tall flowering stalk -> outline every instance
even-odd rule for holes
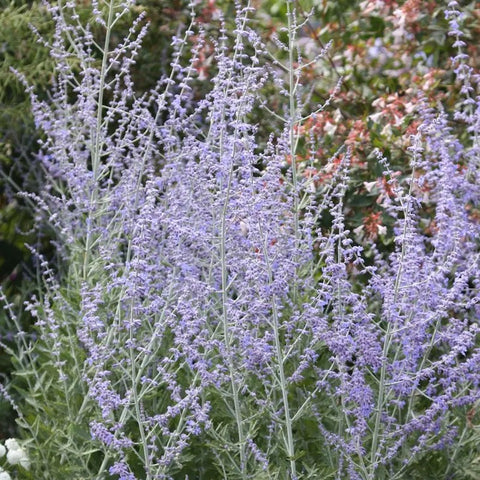
[[[48,100],[42,100],[29,88],[37,127],[44,133],[37,160],[45,174],[45,187],[36,200],[38,211],[54,227],[61,260],[56,275],[38,254],[45,285],[25,306],[36,320],[37,339],[23,340],[16,354],[20,379],[14,383],[39,413],[33,420],[26,404],[19,406],[21,428],[30,433],[31,468],[39,478],[149,479],[166,478],[318,478],[322,475],[353,479],[400,478],[421,452],[454,443],[453,410],[479,400],[478,298],[479,292],[478,220],[477,157],[454,137],[445,113],[436,114],[426,102],[418,102],[421,125],[411,144],[411,173],[406,179],[393,176],[386,159],[378,153],[386,177],[384,206],[394,221],[392,253],[374,251],[374,265],[346,228],[344,199],[349,189],[349,149],[325,161],[325,171],[311,175],[307,165],[297,162],[299,144],[298,125],[326,106],[309,106],[309,93],[302,88],[300,73],[319,57],[305,59],[297,48],[298,25],[294,2],[287,2],[286,44],[278,37],[275,47],[267,46],[251,27],[254,10],[237,2],[233,32],[220,17],[217,38],[210,37],[196,22],[192,4],[192,22],[181,38],[174,38],[171,72],[148,94],[137,95],[130,72],[146,29],[140,15],[123,41],[114,36],[115,25],[130,14],[133,1],[92,2],[91,22],[83,25],[72,1],[48,6],[58,28],[51,53],[58,63],[56,81]],[[213,53],[211,89],[201,98],[196,91],[200,53],[208,41]],[[267,112],[280,129],[261,139],[256,121],[260,111]],[[263,97],[267,87],[275,89],[281,108]],[[91,31],[101,29],[103,43]]]

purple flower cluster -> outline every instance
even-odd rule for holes
[[[264,44],[248,24],[249,9],[237,5],[236,30],[229,36],[222,21],[215,46],[214,74],[208,94],[198,99],[195,90],[198,42],[205,41],[205,34],[188,29],[183,40],[175,40],[171,76],[160,80],[156,89],[143,96],[136,95],[130,73],[145,30],[139,17],[127,38],[115,45],[108,40],[114,20],[125,14],[130,4],[111,1],[107,17],[93,1],[95,19],[107,32],[104,48],[99,47],[92,32],[79,23],[73,2],[50,8],[58,30],[51,52],[58,60],[57,79],[48,102],[30,93],[37,126],[45,133],[37,159],[45,172],[45,187],[38,207],[56,228],[65,264],[58,286],[42,302],[32,301],[28,308],[39,313],[37,328],[54,340],[54,354],[60,363],[62,342],[55,340],[61,325],[53,307],[70,309],[75,340],[85,354],[81,373],[89,401],[96,407],[89,426],[93,441],[101,445],[106,459],[102,467],[121,479],[169,478],[196,437],[204,436],[227,473],[238,472],[244,477],[272,466],[296,479],[315,466],[315,459],[295,460],[294,446],[304,441],[293,436],[307,423],[315,425],[318,444],[336,453],[338,478],[373,479],[382,464],[393,465],[406,449],[412,456],[453,436],[445,428],[450,410],[479,400],[480,364],[479,335],[479,221],[473,213],[480,205],[476,133],[478,116],[470,82],[466,88],[470,115],[461,115],[475,143],[466,148],[451,130],[448,116],[422,101],[418,112],[423,124],[411,142],[411,176],[401,181],[391,176],[393,196],[387,211],[395,220],[395,249],[390,255],[376,251],[372,267],[345,227],[344,195],[349,187],[348,152],[328,183],[312,193],[311,182],[294,162],[290,168],[286,160],[295,156],[294,124],[301,115],[302,97],[282,74],[262,60],[267,57]],[[284,129],[261,139],[255,121],[266,84],[278,89],[291,106],[278,114],[285,117]],[[75,65],[67,38],[74,38]],[[61,287],[78,295],[62,298]],[[192,43],[189,62],[182,51]],[[389,178],[389,163],[380,157]]]

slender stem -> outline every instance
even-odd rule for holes
[[[370,473],[369,478],[373,480],[375,476],[375,469],[378,462],[376,458],[379,441],[379,434],[381,426],[382,413],[386,392],[387,357],[390,350],[392,339],[392,331],[393,327],[391,319],[387,319],[387,325],[383,347],[382,356],[382,366],[380,372],[379,388],[376,405],[377,408],[373,433],[371,450],[370,455]],[[406,254],[406,248],[408,225],[409,217],[408,219],[409,210],[408,205],[404,205],[402,199],[400,199],[404,214],[404,222],[402,234],[402,246],[397,274],[395,280],[394,289],[393,304],[396,305],[403,272],[403,266]],[[415,167],[412,172],[408,195],[408,198],[410,198],[412,190]]]
[[[230,198],[232,179],[233,181],[233,161],[229,170],[229,174],[220,222],[220,251],[221,271],[222,293],[222,312],[223,334],[225,345],[234,405],[234,409],[240,453],[240,467],[242,478],[246,480],[246,450],[245,437],[243,431],[243,422],[240,405],[239,394],[239,389],[235,377],[235,370],[233,362],[231,345],[232,341],[232,337],[229,326],[228,313],[228,293],[229,283],[226,256],[226,239],[227,233],[226,222],[227,212]],[[220,135],[220,150],[219,154],[221,159],[223,152],[223,128]]]
[[[134,311],[133,304],[133,298],[130,303],[130,315],[129,338],[129,346],[130,362],[132,383],[131,388],[133,396],[133,403],[135,411],[136,421],[140,433],[142,450],[146,476],[146,480],[151,480],[152,478],[151,464],[148,449],[146,436],[141,409],[140,401],[137,389],[138,387],[136,362],[134,350],[134,341],[133,312]]]
[[[285,445],[289,462],[290,462],[291,478],[296,480],[297,476],[295,457],[295,447],[293,435],[293,419],[291,418],[290,407],[288,396],[288,386],[284,366],[286,357],[283,351],[282,344],[280,340],[280,320],[275,296],[273,296],[271,301],[272,307],[272,314],[273,320],[272,324],[274,336],[276,361],[278,368],[278,376],[274,375],[275,379],[279,382],[282,396],[282,402],[284,411],[286,434]],[[268,248],[266,240],[263,245],[262,249],[266,264],[269,283],[273,283],[273,274],[270,259],[268,255]],[[258,224],[259,231],[263,234],[263,229],[261,223]],[[293,418],[298,418],[299,412]]]
[[[103,103],[107,69],[107,65],[111,35],[113,19],[114,19],[114,0],[110,0],[109,6],[102,62],[100,76],[100,82],[98,96],[96,128],[95,126],[93,151],[91,152],[92,158],[93,181],[94,183],[92,191],[90,195],[90,200],[89,204],[93,207],[96,203],[98,195],[98,173],[100,164],[101,148],[101,134],[103,111]],[[88,277],[88,268],[89,264],[92,239],[92,226],[93,220],[91,210],[88,214],[87,235],[85,247],[83,269],[83,277],[85,281]]]
[[[238,438],[240,450],[240,467],[242,478],[246,478],[246,463],[245,440],[243,429],[243,421],[241,413],[239,397],[239,389],[235,377],[234,367],[232,357],[231,340],[231,336],[228,319],[228,310],[227,306],[228,300],[228,275],[226,263],[226,212],[227,208],[231,182],[232,172],[230,172],[225,203],[222,213],[221,224],[221,236],[220,249],[222,276],[222,310],[223,332],[227,356],[228,365],[234,405],[235,419],[237,427]]]
[[[295,31],[293,23],[293,17],[294,13],[291,11],[290,2],[286,0],[287,10],[288,33],[289,51],[289,67],[288,72],[289,80],[289,145],[292,170],[293,196],[293,210],[294,220],[295,242],[295,257],[298,253],[299,241],[299,209],[298,186],[297,172],[296,151],[296,145],[294,129],[297,115],[297,107],[295,99],[296,90],[294,60],[294,53]],[[297,298],[297,285],[295,280],[293,288],[294,300]]]
[[[229,281],[226,255],[227,223],[227,213],[230,200],[234,169],[233,160],[235,157],[235,149],[236,141],[234,141],[233,144],[234,151],[231,155],[232,162],[229,168],[228,177],[221,215],[220,222],[220,250],[221,276],[221,283],[223,338],[225,345],[234,406],[234,411],[240,454],[240,473],[243,480],[247,480],[247,467],[246,440],[244,432],[244,420],[242,416],[239,391],[239,387],[235,378],[235,368],[232,355],[232,343],[233,339],[229,324],[228,313],[228,290],[232,282]],[[221,162],[224,153],[224,127],[221,128],[219,142],[219,157]],[[238,33],[233,55],[234,59],[238,56],[240,49],[241,35]],[[233,70],[231,70],[226,80],[225,97],[232,83]],[[221,113],[222,114],[221,125],[225,125],[225,104]],[[247,20],[245,15],[241,30],[243,31]],[[239,132],[235,131],[234,135],[236,140]],[[212,120],[210,131],[213,125],[213,118]]]

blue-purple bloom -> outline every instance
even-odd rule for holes
[[[293,450],[303,439],[289,437],[314,424],[319,451],[328,447],[338,460],[337,478],[373,480],[381,464],[396,465],[410,455],[454,441],[445,422],[451,410],[479,400],[479,222],[471,213],[480,203],[475,131],[480,114],[463,112],[457,119],[466,122],[474,144],[466,147],[454,136],[447,113],[435,111],[422,99],[417,114],[422,123],[410,144],[411,176],[394,183],[386,159],[378,155],[395,194],[386,207],[393,220],[394,249],[390,254],[376,252],[373,267],[346,227],[344,197],[349,187],[349,151],[326,186],[313,190],[301,167],[285,160],[296,156],[293,126],[304,115],[301,84],[295,92],[288,79],[265,62],[267,48],[249,25],[250,10],[236,3],[237,17],[231,39],[223,22],[213,43],[215,75],[204,98],[195,96],[197,48],[187,61],[181,50],[193,43],[193,29],[172,44],[176,51],[170,77],[162,78],[152,93],[136,95],[130,71],[146,31],[139,17],[127,38],[106,52],[102,66],[95,60],[96,43],[92,31],[75,22],[75,6],[49,7],[58,27],[51,54],[58,60],[57,76],[49,100],[42,100],[29,89],[37,127],[45,134],[36,160],[46,173],[38,209],[55,228],[64,264],[44,297],[26,303],[45,342],[52,346],[57,368],[62,370],[62,349],[69,349],[57,311],[69,311],[69,329],[84,357],[81,361],[82,381],[93,412],[89,424],[92,441],[104,454],[109,473],[121,479],[168,478],[197,438],[204,438],[212,458],[222,458],[228,475],[239,471],[244,478],[271,467],[297,479],[314,466]],[[284,127],[261,139],[255,117],[269,103],[263,98],[266,84],[293,100],[297,108],[279,112]],[[470,100],[474,92],[459,55],[456,72]],[[455,10],[447,11],[458,48],[463,47]],[[113,26],[93,1],[93,19],[108,30]],[[76,68],[69,61],[68,35],[76,39]],[[131,4],[112,2],[119,17]],[[67,384],[68,372],[61,371],[60,379]],[[432,224],[428,235],[423,227],[426,221]]]

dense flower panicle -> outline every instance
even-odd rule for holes
[[[479,220],[471,213],[479,208],[478,147],[473,127],[479,122],[477,109],[465,119],[474,144],[469,149],[455,137],[446,112],[436,112],[421,98],[418,103],[419,133],[411,139],[411,178],[396,178],[379,152],[386,180],[384,206],[393,223],[393,252],[363,251],[346,226],[344,198],[350,186],[351,151],[326,162],[329,180],[318,186],[296,162],[296,124],[311,115],[298,71],[310,61],[298,54],[298,70],[289,64],[291,78],[265,63],[266,47],[249,25],[250,9],[236,4],[235,30],[230,36],[220,15],[218,39],[212,39],[192,22],[183,40],[175,39],[171,75],[142,97],[136,94],[130,72],[145,33],[142,16],[135,21],[126,39],[100,49],[91,30],[81,26],[73,2],[49,7],[58,28],[51,51],[58,62],[57,76],[49,100],[41,100],[30,90],[35,121],[44,134],[37,160],[45,172],[45,186],[37,206],[56,229],[66,267],[57,279],[39,255],[46,279],[47,293],[26,303],[68,392],[64,352],[79,349],[78,367],[86,400],[93,406],[88,420],[92,442],[105,455],[100,471],[126,480],[170,477],[199,437],[211,458],[227,458],[228,471],[248,475],[278,467],[297,479],[316,465],[302,462],[294,450],[330,448],[338,460],[337,478],[373,480],[383,464],[393,464],[404,450],[412,455],[452,441],[454,431],[444,427],[450,410],[479,400]],[[285,95],[284,128],[263,140],[253,119],[268,103],[262,98],[266,85]],[[93,19],[108,32],[134,2],[92,2]],[[213,75],[208,92],[200,99],[194,91],[201,47],[211,42]],[[449,2],[452,35],[461,38],[454,2]],[[319,437],[314,441],[292,437],[308,424]],[[293,12],[289,11],[291,44],[297,31]],[[67,37],[76,38],[74,68]],[[191,57],[183,63],[183,50],[192,42]]]

